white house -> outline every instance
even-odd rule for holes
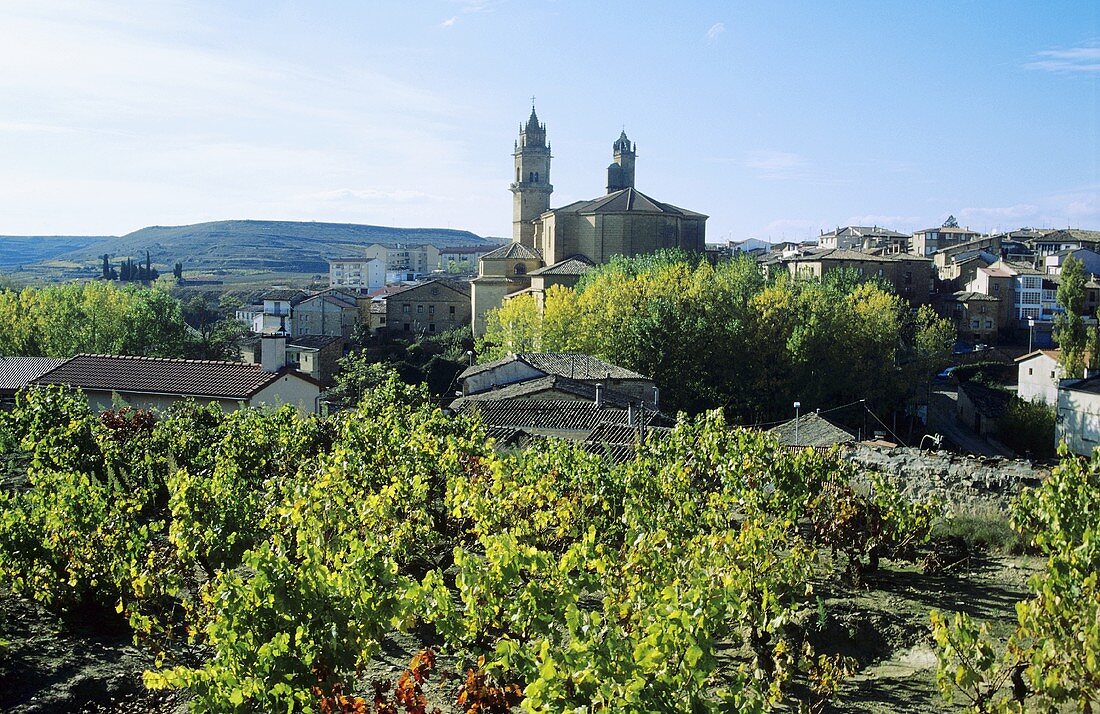
[[[270,290],[262,296],[263,308],[262,314],[253,320],[253,331],[262,333],[278,331],[292,332],[294,312],[294,307],[308,297],[304,291],[284,288]]]
[[[1069,248],[1046,256],[1044,262],[1046,273],[1050,275],[1060,275],[1066,259],[1071,256],[1083,263],[1084,273],[1096,275],[1100,273],[1100,253],[1087,248]]]
[[[360,291],[368,291],[377,289],[385,285],[386,275],[386,265],[385,260],[380,258],[354,257],[350,258],[334,258],[329,260],[329,270],[330,288],[342,288]]]
[[[1025,401],[1041,401],[1052,406],[1057,405],[1059,382],[1065,377],[1059,350],[1039,349],[1015,359],[1018,366],[1018,396]]]
[[[1056,428],[1055,438],[1059,442],[1064,440],[1073,453],[1085,456],[1091,456],[1094,449],[1100,445],[1100,376],[1077,380],[1065,380],[1060,384],[1058,392]]]

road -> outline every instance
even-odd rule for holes
[[[957,390],[953,387],[944,385],[931,393],[928,420],[928,431],[941,433],[961,449],[969,453],[985,456],[997,456],[1014,457],[1013,453],[1007,449],[999,448],[956,420],[956,410]]]

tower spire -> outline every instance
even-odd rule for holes
[[[514,196],[513,209],[513,240],[534,248],[534,221],[549,208],[550,195],[553,189],[550,183],[550,147],[547,141],[545,124],[540,123],[534,105],[535,97],[531,96],[532,104],[530,116],[525,125],[521,125],[519,138],[514,147],[515,179],[510,188]]]

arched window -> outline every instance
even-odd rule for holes
[[[517,167],[516,170],[516,181],[517,183],[521,182],[521,171],[519,167]]]
[[[529,172],[529,177],[528,181],[533,183],[535,180],[535,176],[534,172]]]
[[[524,275],[526,272],[526,268],[525,264],[521,263],[517,263],[514,267],[514,275]]]
[[[539,182],[539,174],[538,172],[534,172],[534,176],[533,180],[534,184]]]

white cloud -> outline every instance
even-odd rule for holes
[[[1059,73],[1085,73],[1100,72],[1100,46],[1084,46],[1067,49],[1044,50],[1036,54],[1034,60],[1025,64],[1024,68]]]
[[[448,19],[443,21],[440,26],[444,28],[449,28],[455,25],[458,19],[458,16],[453,16]]]
[[[441,197],[420,191],[405,189],[397,189],[387,190],[372,188],[359,189],[341,188],[306,195],[301,198],[308,200],[342,202],[387,203],[391,202],[406,203],[445,200]]]
[[[717,22],[710,27],[705,34],[706,39],[710,42],[714,41],[726,31],[724,22]]]
[[[901,232],[905,232],[920,228],[921,218],[917,216],[891,215],[881,214],[865,214],[849,217],[843,225],[874,226],[883,227]]]
[[[1035,216],[1039,210],[1038,206],[1028,203],[1020,203],[1009,206],[999,207],[967,207],[960,210],[958,214],[960,218],[972,220],[1022,220]]]

